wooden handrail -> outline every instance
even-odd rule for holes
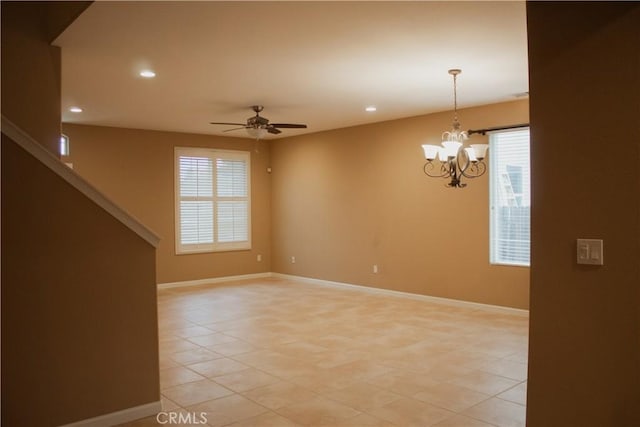
[[[63,163],[63,162],[16,125],[2,115],[1,120],[1,131],[8,137],[68,183],[133,231],[150,244],[157,248],[160,240],[158,236],[134,217],[112,201],[77,173]]]

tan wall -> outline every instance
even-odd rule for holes
[[[161,239],[157,252],[157,283],[163,283],[266,272],[270,271],[270,209],[271,189],[270,176],[266,171],[269,161],[269,146],[263,142],[259,143],[257,153],[255,141],[249,139],[216,137],[212,136],[143,130],[64,124],[63,129],[70,139],[71,160],[75,170],[122,207],[159,235]],[[181,255],[175,254],[174,175],[174,150],[175,146],[188,147],[207,147],[251,151],[252,250]],[[262,262],[257,261],[257,254],[262,254]]]
[[[529,268],[489,265],[489,239],[488,174],[471,181],[466,189],[447,188],[443,179],[428,178],[422,171],[424,160],[421,143],[440,143],[441,133],[451,127],[452,112],[423,116],[276,140],[271,145],[271,163],[273,167],[272,228],[272,269],[276,272],[442,297],[521,308],[528,308]],[[528,103],[524,100],[460,110],[460,120],[466,130],[528,122]],[[488,138],[474,135],[471,141],[481,143]],[[373,264],[378,264],[379,274],[372,274]],[[296,264],[290,262],[290,256],[296,256]]]
[[[527,425],[533,427],[575,426],[614,427],[640,425],[640,227],[640,53],[640,4],[636,2],[622,3],[580,3],[528,2],[530,88],[533,180],[530,342]],[[589,267],[576,265],[576,238],[604,238],[604,267]]]
[[[157,324],[154,249],[67,184],[2,135],[2,232],[2,324],[2,426],[56,426],[157,401],[159,397]],[[59,50],[48,45],[55,30],[63,27],[87,3],[33,2],[2,2],[2,114],[41,142],[48,150],[57,154],[60,126]]]
[[[56,426],[152,402],[159,400],[157,324],[154,261],[154,248],[77,191],[3,135],[2,146],[2,424],[9,426]]]
[[[2,38],[1,60],[2,64],[1,83],[2,100],[1,104],[2,114],[10,119],[53,153],[57,155],[60,130],[60,49],[48,43],[83,10],[88,6],[89,2],[20,2],[1,2],[2,22],[1,28]]]

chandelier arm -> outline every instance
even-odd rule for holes
[[[475,178],[479,176],[476,171],[479,170],[474,166],[476,165],[473,165],[469,167],[468,170],[463,173],[463,176],[467,178],[471,179]]]
[[[475,176],[478,177],[484,175],[487,169],[487,166],[485,162],[483,161],[479,162],[478,161],[477,167],[479,171],[477,175]]]
[[[435,168],[435,164],[430,160],[428,160],[425,164],[423,168],[424,173],[428,176],[430,177],[439,178],[448,178],[450,175],[450,171],[446,168],[444,163],[441,164],[440,173],[441,174],[435,174],[429,171],[434,169]]]
[[[470,179],[479,177],[483,175],[486,171],[486,163],[481,161],[478,161],[478,162],[474,164],[469,168],[467,169],[472,173],[470,174],[466,173],[466,171],[462,172],[462,175]]]
[[[472,164],[469,160],[468,156],[467,156],[465,150],[464,152],[461,148],[456,157],[456,161],[457,167],[461,176],[467,176],[465,172]],[[463,157],[466,162],[463,167],[461,163],[461,159],[463,159]]]

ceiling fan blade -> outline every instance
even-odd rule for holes
[[[224,130],[223,132],[228,132],[242,129],[246,129],[247,127],[245,126],[243,126],[241,127],[229,129]]]
[[[281,132],[281,131],[272,126],[270,126],[266,128],[269,133],[274,134],[280,134]]]
[[[272,126],[276,128],[307,128],[307,125],[305,124],[294,124],[280,123],[276,123],[274,124],[270,124],[270,126]]]
[[[210,122],[210,124],[217,125],[229,125],[242,126],[246,126],[246,124],[244,123],[238,123],[220,122]]]

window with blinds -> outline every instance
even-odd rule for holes
[[[490,179],[490,263],[495,264],[530,266],[530,143],[529,128],[496,132],[491,133],[489,138],[490,150],[490,163],[489,167]]]
[[[246,152],[195,148],[175,148],[176,200],[176,250],[177,254],[205,252],[251,249],[250,230],[250,153]]]

